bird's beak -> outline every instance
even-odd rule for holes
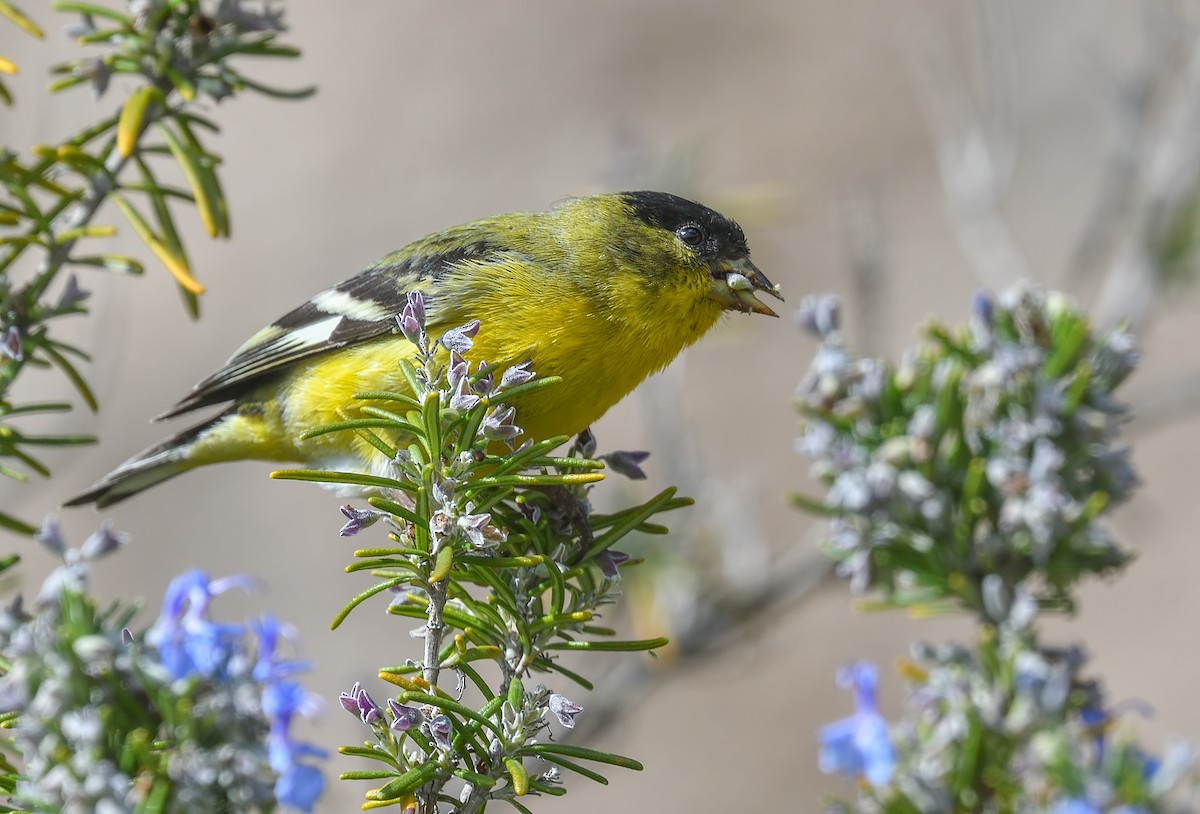
[[[783,299],[777,285],[773,284],[746,258],[740,258],[732,261],[723,261],[713,266],[710,296],[721,304],[726,310],[733,310],[749,313],[756,313],[778,317],[773,310],[754,296],[754,291],[762,291],[782,301]]]

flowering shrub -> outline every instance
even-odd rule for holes
[[[1106,510],[1127,498],[1137,481],[1125,449],[1115,442],[1124,409],[1112,393],[1138,363],[1133,337],[1119,327],[1096,337],[1083,313],[1064,297],[1020,286],[996,298],[978,297],[969,325],[956,330],[934,323],[924,329],[926,343],[894,366],[883,360],[853,358],[839,332],[837,302],[829,297],[809,298],[800,310],[800,324],[820,339],[820,348],[797,393],[805,427],[796,447],[814,459],[813,473],[830,487],[823,501],[799,500],[832,518],[826,549],[856,592],[877,591],[877,607],[906,607],[921,614],[957,608],[971,612],[981,624],[975,645],[917,645],[899,670],[909,686],[908,705],[900,720],[888,725],[875,704],[876,668],[855,664],[839,674],[839,684],[855,691],[855,713],[821,730],[821,769],[861,778],[856,801],[833,803],[834,810],[897,814],[968,812],[1136,813],[1193,811],[1200,756],[1192,747],[1175,748],[1160,761],[1110,732],[1123,705],[1108,702],[1097,680],[1085,676],[1082,648],[1049,646],[1038,638],[1038,614],[1074,609],[1071,588],[1084,576],[1118,570],[1129,561],[1100,524]]]
[[[125,540],[104,526],[77,550],[67,548],[53,520],[47,522],[38,538],[63,559],[28,610],[19,599],[0,614],[0,655],[8,668],[0,683],[0,700],[20,770],[8,764],[2,783],[16,809],[38,812],[151,812],[274,811],[278,805],[311,812],[325,782],[315,762],[324,752],[291,736],[295,716],[311,716],[320,705],[294,678],[308,667],[279,653],[290,631],[269,615],[249,625],[218,622],[209,614],[212,599],[231,588],[251,586],[246,578],[213,579],[195,570],[172,581],[157,620],[140,635],[128,628],[137,607],[116,604],[101,610],[88,590],[88,564],[121,548]]]

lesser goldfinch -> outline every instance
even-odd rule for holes
[[[662,369],[713,326],[724,310],[776,315],[752,293],[758,290],[782,299],[774,285],[751,263],[745,234],[735,222],[700,204],[664,192],[638,191],[567,199],[544,212],[503,214],[434,233],[382,258],[356,276],[320,293],[250,338],[226,363],[160,419],[231,401],[220,414],[134,456],[65,505],[107,506],[200,465],[247,459],[300,462],[319,468],[370,472],[380,453],[353,433],[332,433],[300,441],[303,432],[353,416],[353,394],[369,391],[409,391],[398,362],[413,355],[415,347],[401,335],[395,319],[411,291],[422,291],[430,337],[475,319],[483,324],[473,347],[473,356],[506,366],[529,362],[539,376],[562,376],[562,383],[522,399],[518,420],[526,436],[539,439],[580,433],[652,373]]]

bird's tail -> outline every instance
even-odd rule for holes
[[[130,458],[88,489],[66,501],[63,505],[71,507],[95,503],[98,509],[120,502],[148,488],[210,461],[198,460],[190,454],[198,439],[215,426],[223,422],[230,414],[222,413],[209,420],[182,431]]]

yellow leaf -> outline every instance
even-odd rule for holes
[[[41,28],[22,12],[6,0],[0,0],[0,16],[5,16],[16,25],[29,34],[37,38],[42,38],[44,34]]]
[[[528,787],[529,777],[520,760],[510,757],[503,761],[512,781],[512,788],[516,796],[523,796],[527,793]]]
[[[185,259],[178,255],[157,237],[146,222],[133,206],[120,195],[112,194],[112,199],[125,216],[139,237],[164,265],[182,288],[189,293],[197,295],[204,293],[205,287],[192,276]]]
[[[127,158],[133,154],[139,137],[143,131],[146,113],[151,102],[161,98],[161,92],[153,86],[144,86],[137,89],[131,94],[121,112],[117,127],[117,150],[122,157]]]
[[[217,237],[221,232],[219,215],[216,202],[211,194],[213,190],[206,175],[209,171],[200,164],[203,158],[185,146],[171,129],[164,124],[159,124],[168,148],[182,170],[191,190],[203,225],[209,237]]]

